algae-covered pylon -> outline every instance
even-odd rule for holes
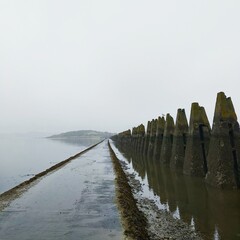
[[[164,131],[165,121],[164,117],[158,117],[157,124],[156,139],[155,137],[154,149],[153,158],[158,161],[160,161],[161,145],[162,147],[163,135]]]
[[[160,158],[160,162],[164,164],[169,164],[170,162],[172,147],[173,140],[174,126],[174,121],[171,115],[168,113],[166,116],[166,121],[164,129],[163,142],[162,142]]]
[[[138,137],[137,147],[136,151],[139,153],[143,152],[142,151],[142,145],[145,134],[145,126],[142,124],[141,124],[137,127]]]
[[[202,177],[206,177],[205,176],[208,170],[207,163],[207,158],[208,150],[210,135],[210,126],[204,107],[199,106],[199,104],[195,102],[196,103],[192,103],[191,110],[189,129],[186,148],[183,169],[183,173],[187,175]]]
[[[240,152],[240,143],[239,138],[240,136],[239,125],[232,101],[230,97],[227,98],[223,92],[217,93],[217,97],[213,123],[212,135],[209,147],[209,152],[207,160],[208,164],[208,172],[206,178],[207,183],[216,187],[227,188],[239,188],[240,186],[239,170],[240,164],[239,156]]]
[[[148,152],[148,157],[152,157],[153,156],[154,148],[155,141],[156,137],[157,125],[157,119],[153,119],[151,123],[151,128],[149,141]]]
[[[183,167],[184,160],[186,147],[187,138],[188,130],[188,124],[186,116],[185,111],[184,109],[178,109],[177,114],[175,127],[173,135],[173,142],[171,158],[170,163],[170,167],[174,169],[182,169]]]

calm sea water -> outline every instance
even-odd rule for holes
[[[30,178],[34,175],[67,158],[81,151],[91,145],[97,142],[97,140],[82,139],[81,141],[71,140],[54,140],[46,138],[39,134],[19,135],[15,135],[1,134],[0,137],[0,194],[6,191],[24,181]]]

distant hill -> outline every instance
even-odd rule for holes
[[[73,131],[62,133],[55,135],[50,136],[47,138],[56,139],[69,139],[69,138],[73,139],[90,138],[99,139],[103,139],[108,138],[116,134],[113,133],[105,132],[96,131],[92,130],[80,130],[78,131]]]

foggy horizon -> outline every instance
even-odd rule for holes
[[[240,15],[240,2],[236,0],[225,1],[221,0],[194,2],[189,0],[151,1],[114,1],[40,0],[31,1],[3,0],[0,3],[0,28],[1,32],[0,45],[0,109],[1,107],[0,133],[23,133],[27,132],[58,133],[81,130],[93,130],[117,133],[129,129],[142,123],[146,126],[148,120],[170,113],[175,120],[178,108],[184,108],[189,122],[191,103],[196,102],[205,108],[211,127],[217,93],[223,91],[227,97],[231,97],[238,117],[240,113],[239,81],[240,77],[240,33],[239,29]]]

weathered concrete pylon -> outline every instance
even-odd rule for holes
[[[131,145],[131,138],[132,140],[131,130],[129,129],[127,130],[122,132],[117,135],[117,142],[119,143],[121,147],[125,148],[127,147],[128,149]]]
[[[148,156],[149,158],[153,156],[154,146],[155,141],[156,137],[157,125],[157,119],[153,119],[151,122],[151,127],[150,136],[149,143],[148,152]]]
[[[239,125],[232,101],[230,97],[227,98],[223,92],[219,92],[217,96],[213,125],[212,134],[209,147],[209,153],[207,158],[208,166],[208,172],[206,178],[206,182],[216,187],[227,188],[240,188],[240,158],[239,160],[240,152],[240,142],[239,140],[240,136]]]
[[[160,160],[160,155],[163,138],[163,135],[164,131],[165,121],[164,117],[158,117],[157,124],[156,139],[155,137],[154,149],[153,158],[156,160]]]
[[[132,143],[131,142],[132,137],[131,130],[129,129],[125,131],[121,133],[120,132],[121,141],[124,145],[128,146]]]
[[[160,160],[161,163],[168,164],[170,163],[172,147],[173,140],[174,126],[174,121],[170,114],[168,113],[166,117],[166,121],[165,125],[164,130],[163,140],[161,149]]]
[[[148,151],[149,142],[150,138],[151,127],[151,123],[152,122],[148,121],[147,126],[147,131],[145,135],[144,142],[143,154],[146,155],[147,155]]]
[[[134,127],[132,129],[131,143],[132,149],[135,149],[136,148],[137,140],[137,136],[138,138],[137,133],[137,129],[138,128]]]
[[[183,169],[183,173],[187,175],[202,177],[206,176],[207,170],[207,159],[206,159],[208,151],[210,137],[211,131],[209,123],[204,107],[200,107],[198,103],[192,103],[191,109],[190,122],[186,148]]]
[[[140,153],[141,153],[141,149],[144,139],[143,141],[145,134],[145,126],[142,124],[141,123],[138,127],[138,140],[137,147],[136,151]]]
[[[177,113],[175,129],[174,128],[173,140],[172,153],[170,163],[170,167],[176,169],[182,169],[183,167],[184,160],[185,156],[186,144],[187,140],[188,128],[188,124],[186,116],[185,111],[184,109],[178,109]]]

